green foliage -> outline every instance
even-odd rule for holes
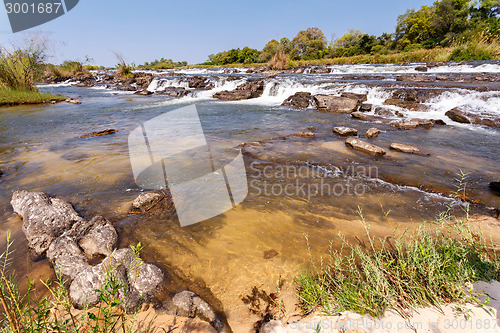
[[[312,27],[305,30],[300,31],[293,39],[291,43],[291,50],[290,54],[293,59],[302,59],[306,60],[311,59],[320,59],[324,56],[326,49],[327,42],[325,37],[323,33],[320,29],[316,27]]]
[[[105,282],[102,288],[97,290],[100,302],[96,307],[75,311],[66,288],[66,283],[59,274],[55,281],[41,281],[48,290],[50,295],[39,300],[32,297],[33,291],[33,282],[29,278],[29,271],[26,276],[28,285],[26,293],[21,293],[14,274],[9,274],[9,267],[11,263],[12,245],[8,232],[5,252],[0,253],[0,310],[0,333],[16,333],[20,332],[35,333],[64,332],[70,333],[85,332],[99,333],[118,332],[126,333],[139,332],[154,332],[150,324],[135,325],[135,319],[138,309],[131,315],[127,316],[125,308],[129,300],[128,289],[125,285],[125,281],[118,280],[116,272],[117,267],[112,265],[107,266]],[[133,249],[137,255],[143,248],[139,242]],[[133,268],[138,272],[139,266]],[[138,331],[134,326],[141,327]]]
[[[174,68],[187,66],[187,61],[175,62],[171,59],[167,59],[161,58],[160,60],[156,59],[156,60],[150,62],[146,62],[142,65],[139,66],[139,68],[158,69],[172,69]]]
[[[63,96],[58,96],[49,94],[41,93],[37,91],[20,90],[10,89],[0,89],[0,106],[9,105],[39,104],[43,104],[48,103],[65,100],[67,98]]]
[[[460,46],[455,49],[450,56],[449,60],[454,61],[459,61],[480,60],[490,60],[494,58],[487,49],[481,46],[481,44],[473,42],[469,42],[466,46]]]
[[[331,247],[327,260],[322,260],[319,266],[311,257],[311,267],[299,275],[297,282],[300,304],[304,312],[308,313],[316,309],[320,309],[329,314],[344,311],[352,311],[381,318],[387,309],[392,308],[405,316],[406,310],[429,306],[438,306],[451,302],[480,304],[476,296],[463,286],[478,281],[489,281],[500,278],[500,261],[498,255],[485,246],[480,237],[472,232],[466,223],[459,222],[435,229],[425,226],[421,227],[413,234],[394,235],[395,241],[390,243],[384,240],[377,240],[369,234],[369,229],[363,221],[368,239],[368,248],[363,248],[359,245],[351,243],[341,236],[341,250],[335,250]]]
[[[8,48],[0,46],[0,89],[6,88],[19,90],[36,91],[36,81],[42,76],[43,72],[44,62],[46,58],[46,42],[33,34],[18,44],[13,44]]]
[[[233,49],[226,51],[220,52],[216,54],[209,55],[209,61],[204,64],[219,65],[224,65],[238,63],[243,64],[247,64],[256,62],[260,54],[258,50],[247,47],[242,48],[244,49]]]

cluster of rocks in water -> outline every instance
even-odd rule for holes
[[[22,230],[33,254],[37,256],[46,256],[58,274],[62,275],[67,284],[74,307],[80,309],[96,305],[100,300],[98,290],[103,288],[110,279],[125,287],[119,291],[119,296],[126,311],[133,312],[144,303],[152,304],[171,314],[194,317],[207,321],[219,332],[227,331],[224,320],[208,303],[195,293],[185,290],[173,293],[168,300],[158,305],[157,294],[161,292],[168,281],[162,269],[154,264],[144,262],[132,248],[117,249],[118,235],[113,225],[103,217],[96,216],[90,220],[85,220],[77,213],[69,202],[58,198],[53,198],[42,192],[31,192],[20,190],[13,193],[11,204],[14,210],[23,220]],[[139,196],[133,203],[133,208],[140,211],[158,197],[156,193],[147,193]],[[103,259],[97,264],[91,264],[97,259]]]

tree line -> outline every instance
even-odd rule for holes
[[[241,49],[237,48],[209,55],[206,65],[216,65],[262,63],[270,61],[278,53],[286,54],[291,60],[309,60],[327,58],[347,57],[365,54],[385,54],[456,45],[472,41],[488,43],[500,39],[500,0],[437,0],[430,6],[422,6],[419,10],[411,9],[398,17],[395,31],[391,33],[384,33],[379,36],[369,35],[357,29],[350,29],[339,38],[329,43],[324,34],[318,27],[312,27],[301,31],[291,40],[285,37],[280,40],[273,39],[266,44],[262,50],[253,49],[247,46]]]

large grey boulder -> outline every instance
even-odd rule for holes
[[[353,98],[336,96],[324,95],[315,95],[314,97],[318,110],[327,112],[338,113],[350,113],[356,111],[359,105],[359,101]]]
[[[77,222],[84,221],[67,201],[56,198],[50,198],[47,194],[40,192],[30,192],[22,190],[14,192],[11,203],[15,213],[19,214],[23,220],[22,230],[27,239],[29,248],[37,255],[43,255],[54,240],[68,230]]]
[[[315,102],[313,96],[308,92],[298,92],[293,95],[288,97],[282,104],[282,106],[289,106],[289,107],[305,109],[309,107],[310,105],[314,105]]]
[[[88,233],[79,239],[78,244],[84,251],[86,255],[90,258],[97,255],[107,255],[115,250],[118,238],[115,228],[105,219],[100,216],[96,216],[89,222],[92,226]]]
[[[88,263],[85,255],[75,241],[76,240],[64,235],[59,237],[51,243],[47,252],[47,257],[54,265],[55,270],[70,281],[73,280],[78,273],[90,267]]]
[[[261,80],[249,80],[249,81],[238,86],[235,90],[229,91],[223,91],[215,93],[213,97],[221,100],[230,101],[250,99],[259,97],[262,95],[264,88],[264,82]]]

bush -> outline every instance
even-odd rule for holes
[[[493,57],[486,47],[478,43],[471,42],[466,45],[459,46],[454,50],[448,60],[455,61],[460,61],[481,60],[489,60],[493,59]]]
[[[269,68],[272,70],[282,70],[288,68],[289,62],[289,56],[283,52],[282,51],[278,51],[271,59],[268,64]]]
[[[44,61],[46,58],[46,41],[34,37],[25,39],[20,45],[12,45],[11,51],[5,48],[0,48],[0,88],[8,88],[22,90],[36,91],[36,82],[43,74]]]
[[[371,53],[374,54],[379,53],[383,50],[383,46],[381,45],[376,45],[371,48]]]
[[[405,46],[403,51],[406,52],[410,52],[415,50],[419,50],[423,48],[423,45],[421,44],[410,44]]]

